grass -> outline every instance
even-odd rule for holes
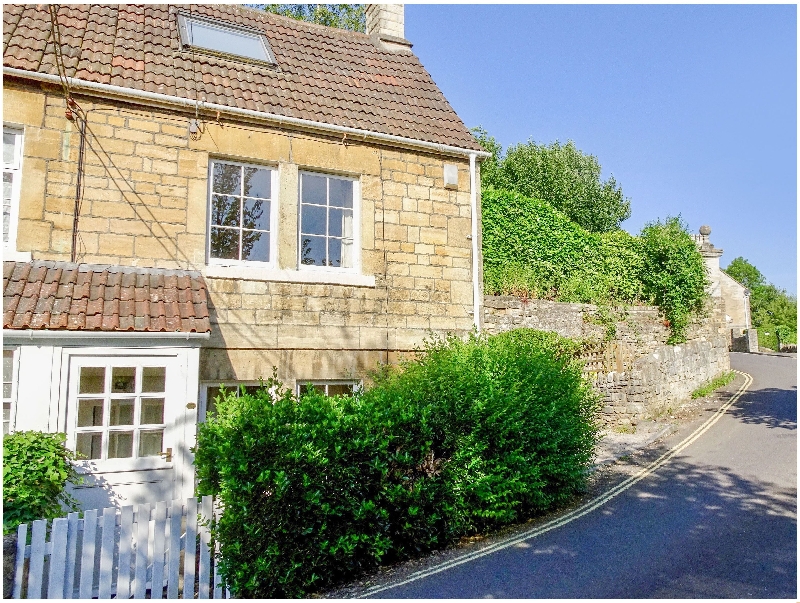
[[[729,384],[737,377],[734,371],[728,371],[705,384],[692,392],[691,397],[693,399],[704,397],[716,390]]]

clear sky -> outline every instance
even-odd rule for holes
[[[722,268],[739,255],[754,263],[773,284],[797,294],[797,18],[795,5],[405,5],[405,32],[417,55],[468,127],[481,125],[505,147],[531,138],[540,143],[574,140],[578,148],[597,157],[603,168],[603,179],[612,173],[631,203],[633,215],[622,226],[636,235],[647,221],[680,214],[693,233],[704,223],[712,226],[711,242],[723,249]]]

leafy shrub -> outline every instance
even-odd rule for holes
[[[557,301],[617,305],[640,303],[658,305],[671,328],[669,343],[684,342],[686,330],[692,315],[702,312],[706,298],[705,286],[707,281],[704,262],[685,226],[676,218],[648,224],[637,238],[620,230],[600,234],[587,231],[545,202],[525,197],[517,193],[490,188],[482,192],[484,289],[487,294],[514,294]]]
[[[484,269],[484,286],[487,294],[518,294],[561,301],[595,303],[614,301],[620,303],[636,301],[641,295],[641,283],[637,277],[641,259],[637,240],[623,230],[604,234],[590,233],[545,202],[507,191],[490,188],[482,192],[482,213]]]
[[[65,491],[66,483],[78,484],[81,480],[71,463],[75,458],[75,454],[64,447],[66,436],[61,433],[44,433],[36,431],[23,431],[3,436],[3,533],[13,531],[19,524],[41,519],[50,519],[64,515],[64,509],[77,510],[76,501]]]
[[[702,313],[706,299],[705,289],[708,283],[704,261],[690,235],[686,226],[682,224],[679,217],[666,218],[664,223],[658,221],[647,224],[643,229],[640,236],[644,261],[641,273],[641,278],[646,290],[669,322],[672,334],[666,343],[679,343],[684,342],[691,315]]]
[[[521,329],[491,337],[451,338],[431,340],[415,359],[375,375],[373,387],[353,397],[325,397],[312,391],[297,398],[272,377],[256,396],[223,394],[217,404],[218,414],[200,427],[196,455],[199,493],[219,495],[226,509],[213,531],[221,544],[221,571],[238,597],[299,597],[385,563],[414,556],[463,536],[525,519],[567,501],[582,489],[597,437],[595,418],[597,401],[572,358],[578,345],[554,334]]]

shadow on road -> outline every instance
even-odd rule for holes
[[[791,389],[766,388],[748,391],[741,397],[733,407],[726,412],[744,423],[753,424],[760,424],[772,428],[782,428],[796,430],[797,426],[797,387],[792,385]]]
[[[379,593],[377,597],[400,598],[710,598],[794,598],[797,593],[797,563],[796,488],[742,478],[725,467],[693,464],[676,459],[594,512],[553,531],[419,581]]]

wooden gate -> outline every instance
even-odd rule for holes
[[[220,512],[209,495],[199,501],[195,498],[98,510],[86,510],[82,519],[77,512],[52,521],[42,520],[32,522],[29,537],[27,524],[20,525],[17,534],[17,548],[12,596],[16,598],[109,598],[113,595],[117,598],[229,598],[229,593],[223,587],[211,549],[211,538],[207,523]]]

